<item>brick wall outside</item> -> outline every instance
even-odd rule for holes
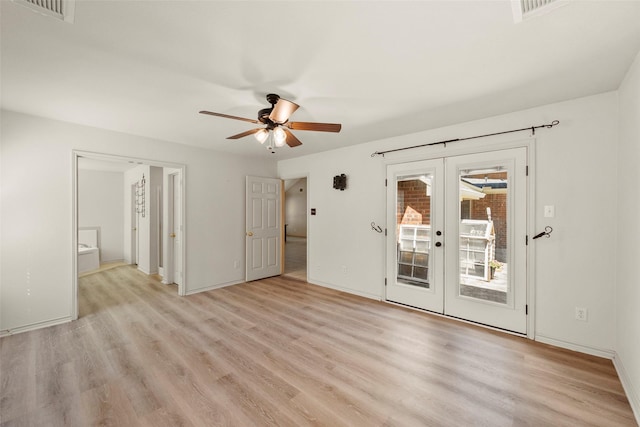
[[[463,219],[470,219],[487,220],[486,208],[490,207],[496,238],[496,258],[500,261],[506,261],[504,257],[506,253],[507,239],[507,194],[486,194],[483,199],[463,201],[467,206],[461,212],[468,212]],[[426,195],[426,184],[419,180],[412,180],[398,182],[397,224],[430,224],[430,197]],[[488,178],[507,178],[506,172],[486,174]],[[485,175],[472,177],[483,178]]]
[[[419,180],[412,180],[410,181],[402,181],[397,183],[398,187],[397,220],[397,224],[430,224],[430,196],[426,196],[426,184]]]

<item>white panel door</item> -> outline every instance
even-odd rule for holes
[[[178,172],[170,175],[170,181],[172,197],[172,222],[173,230],[171,236],[173,240],[173,282],[181,286],[183,283],[182,246],[183,242],[183,223],[181,215],[181,210],[182,204],[181,200],[182,196],[181,190],[182,186],[182,174]]]
[[[281,274],[282,264],[281,254],[282,246],[282,183],[281,179],[255,177],[247,176],[246,181],[246,281],[256,280]]]

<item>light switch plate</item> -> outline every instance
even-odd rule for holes
[[[544,206],[544,217],[549,218],[553,218],[555,215],[555,206],[551,205],[548,205]]]

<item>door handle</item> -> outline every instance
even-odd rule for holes
[[[435,245],[437,247],[441,247],[442,245],[442,243],[440,242],[436,242]]]
[[[250,237],[253,236],[253,232],[250,232],[250,231],[245,234]]]
[[[176,234],[174,233],[170,233],[170,237],[173,238],[177,237],[176,236]]]
[[[133,226],[132,231],[136,231],[137,229],[138,228],[134,227]]]

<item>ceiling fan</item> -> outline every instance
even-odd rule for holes
[[[257,128],[227,137],[227,139],[237,139],[252,135],[262,144],[272,135],[273,145],[270,142],[267,148],[273,152],[274,147],[281,147],[286,144],[290,147],[295,147],[303,144],[297,137],[293,135],[290,130],[314,131],[329,132],[340,132],[341,128],[341,124],[309,122],[289,122],[289,118],[300,106],[283,98],[276,94],[267,94],[266,98],[272,107],[259,110],[257,120],[202,110],[198,113],[244,121],[256,124],[263,124],[267,127]]]

